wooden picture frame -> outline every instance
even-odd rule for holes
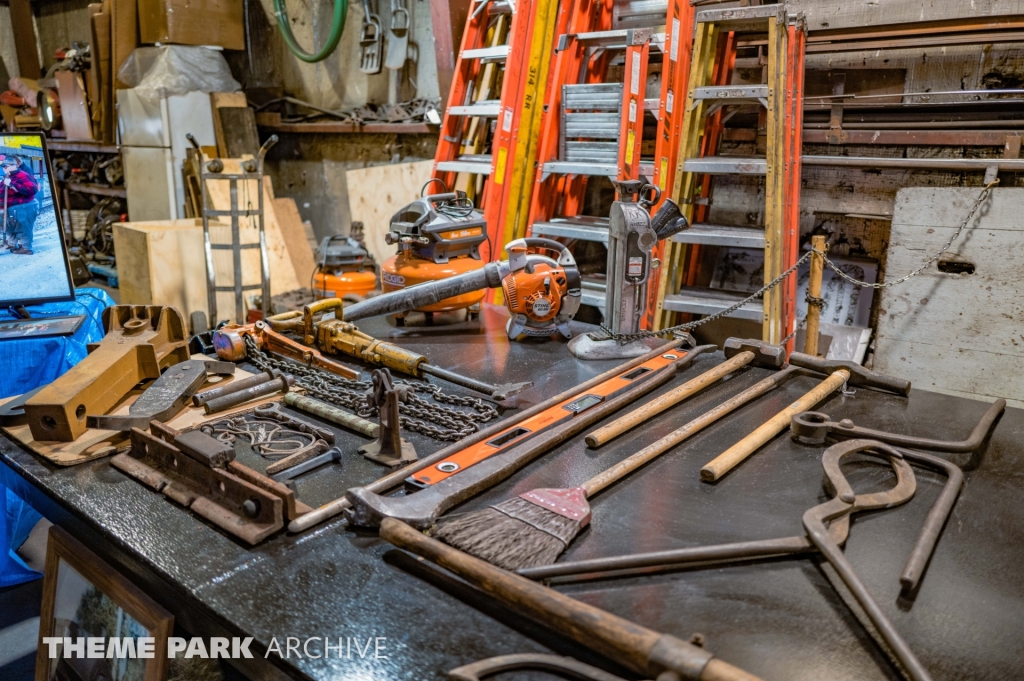
[[[120,674],[110,671],[107,675],[112,678],[138,678],[139,665],[144,669],[143,681],[166,681],[168,670],[167,641],[173,629],[173,616],[107,563],[60,527],[52,526],[49,532],[37,653],[35,681],[53,681],[58,678],[93,677],[97,672],[95,666],[121,664]],[[88,658],[65,658],[60,654],[55,660],[48,657],[49,646],[44,644],[44,637],[96,637],[145,636],[154,637],[153,657],[148,659]],[[129,665],[135,667],[130,674],[124,670]],[[97,628],[101,631],[89,631],[87,627]],[[117,622],[109,628],[107,622]],[[58,677],[59,666],[63,673]]]

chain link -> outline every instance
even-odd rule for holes
[[[409,387],[406,397],[399,405],[401,427],[418,432],[440,441],[457,441],[477,431],[480,424],[495,420],[499,415],[495,407],[478,398],[445,393],[441,387],[424,382],[414,382],[395,380],[393,385]],[[311,396],[351,410],[362,418],[376,417],[380,411],[366,399],[371,387],[370,381],[355,381],[341,378],[325,370],[287,360],[276,359],[263,352],[249,336],[244,336],[249,361],[263,372],[275,369],[295,377],[295,383]],[[468,412],[452,407],[468,407]],[[433,398],[432,402],[423,396]]]
[[[698,320],[655,331],[647,331],[630,334],[615,333],[603,323],[600,327],[602,335],[590,332],[589,337],[594,341],[614,340],[624,344],[636,341],[688,331],[692,329],[730,314],[744,305],[760,298],[766,293],[780,284],[814,254],[820,255],[825,264],[839,276],[855,286],[876,289],[883,289],[903,283],[920,274],[948,250],[968,225],[987,198],[992,188],[999,184],[999,180],[995,179],[984,187],[965,218],[955,232],[940,250],[930,257],[922,266],[901,278],[886,283],[871,283],[858,280],[847,274],[823,252],[812,249],[807,252],[791,267],[750,296],[721,311]],[[824,299],[808,296],[807,303],[820,308],[824,306]],[[780,344],[785,345],[793,337],[804,322],[801,322]]]

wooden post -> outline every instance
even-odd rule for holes
[[[42,68],[40,63],[33,18],[33,11],[29,0],[10,0],[10,15],[13,32],[19,71],[21,77],[35,80],[41,76]]]
[[[447,108],[449,94],[454,76],[456,57],[455,53],[461,43],[463,33],[472,0],[432,0],[430,4],[436,64],[441,102],[439,111],[443,112]]]
[[[813,356],[818,356],[819,326],[821,307],[815,304],[816,299],[820,298],[824,263],[823,257],[815,253],[811,255],[810,268],[810,275],[808,285],[808,305],[805,346],[804,353]],[[814,251],[824,253],[826,246],[826,236],[816,236],[811,237],[811,244]]]

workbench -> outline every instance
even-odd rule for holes
[[[507,609],[443,571],[392,547],[371,532],[350,529],[337,518],[298,535],[281,533],[252,548],[112,468],[106,458],[70,468],[56,468],[0,434],[0,480],[109,561],[175,615],[176,636],[252,636],[254,659],[232,661],[240,671],[254,679],[443,680],[448,669],[489,656],[522,652],[557,652],[635,678],[589,651]],[[916,595],[901,597],[898,575],[945,478],[916,467],[917,495],[903,507],[855,515],[845,552],[863,581],[936,680],[1021,678],[1024,661],[1024,411],[1008,407],[980,456],[949,455],[965,466],[966,482]],[[898,679],[896,671],[828,581],[827,571],[814,556],[751,561],[743,564],[583,582],[557,587],[564,593],[685,641],[698,631],[717,657],[770,681]],[[822,487],[821,447],[801,445],[782,434],[715,485],[699,482],[699,468],[815,384],[815,379],[801,376],[732,415],[592,499],[593,519],[562,559],[579,559],[802,534],[801,514],[828,498]],[[480,325],[395,328],[378,319],[360,323],[365,331],[427,355],[433,363],[494,383],[534,380],[535,386],[517,397],[520,407],[530,406],[617,364],[573,360],[562,341],[509,343],[504,335],[505,310],[486,306]],[[571,487],[766,376],[767,369],[746,369],[596,451],[586,449],[581,437],[540,458],[501,485],[455,509],[472,510],[536,487]],[[989,404],[929,392],[919,385],[908,399],[862,389],[851,395],[835,395],[816,409],[876,429],[953,440],[965,439]],[[340,445],[349,453],[341,466],[299,479],[299,498],[314,507],[385,472],[354,452],[366,439],[338,429]],[[274,636],[284,650],[286,637],[355,638],[385,637],[385,658],[314,659],[263,655]],[[851,464],[843,468],[858,493],[892,486],[892,470],[883,465]],[[718,353],[701,357],[655,396],[723,361]],[[421,457],[445,444],[411,434]]]

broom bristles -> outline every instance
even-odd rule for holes
[[[435,528],[433,536],[454,547],[504,569],[512,571],[554,563],[581,529],[580,522],[541,507],[525,499],[518,497],[492,507],[440,520]]]

